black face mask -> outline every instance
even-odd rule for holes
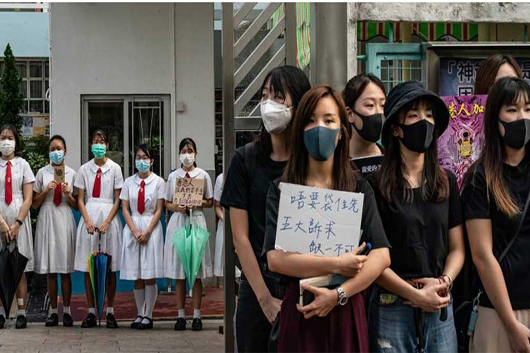
[[[363,127],[360,131],[353,123],[352,125],[357,131],[362,138],[367,141],[374,143],[379,140],[381,134],[383,122],[383,114],[375,114],[367,116],[363,115],[359,113],[355,110],[352,111],[360,117],[363,122]]]
[[[434,138],[434,129],[435,125],[426,120],[421,120],[417,122],[409,125],[398,124],[403,131],[403,138],[400,137],[400,139],[405,146],[410,150],[419,153],[424,153],[430,146]]]
[[[530,119],[521,119],[511,122],[504,122],[499,117],[499,122],[503,125],[505,130],[505,134],[503,138],[504,143],[508,146],[515,149],[519,149],[523,147],[527,144],[530,139]]]

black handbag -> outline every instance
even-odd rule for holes
[[[458,352],[469,352],[469,346],[471,335],[474,330],[474,325],[477,318],[477,312],[480,301],[480,298],[484,291],[476,269],[475,272],[475,278],[470,292],[475,294],[469,299],[463,302],[454,311],[454,320],[457,333],[458,347]],[[530,204],[530,193],[529,191],[525,204],[518,226],[514,235],[501,254],[498,259],[499,264],[504,258],[513,245],[520,232]],[[469,326],[471,322],[472,327]]]

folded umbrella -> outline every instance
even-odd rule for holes
[[[194,224],[190,220],[190,223],[177,231],[172,235],[172,239],[177,255],[183,266],[189,288],[193,288],[194,283],[200,267],[201,266],[206,244],[209,238],[209,234],[208,230]],[[193,219],[191,211],[189,219]]]
[[[110,270],[111,260],[112,262],[112,256],[106,253],[101,251],[101,232],[97,229],[94,231],[98,233],[98,250],[89,256],[88,260],[88,264],[96,308],[99,320],[99,324],[101,327],[101,319],[105,300],[106,288],[106,282],[107,274]]]
[[[23,255],[18,251],[18,247],[16,245],[10,249],[9,245],[6,245],[0,252],[0,299],[5,310],[8,314],[19,284],[29,259]]]

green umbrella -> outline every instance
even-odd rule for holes
[[[172,241],[177,255],[183,266],[187,281],[190,288],[193,287],[198,271],[201,266],[206,244],[209,238],[209,234],[208,230],[194,224],[189,224],[176,231],[172,236]],[[190,220],[194,219],[193,218],[190,210]]]

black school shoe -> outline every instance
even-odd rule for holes
[[[81,325],[81,328],[92,328],[97,326],[97,322],[95,314],[89,313],[85,319],[83,321]]]
[[[141,330],[145,330],[152,329],[153,327],[153,320],[147,317],[144,317],[143,320],[148,320],[148,323],[144,323],[143,321],[138,325],[138,329]]]
[[[184,331],[186,328],[186,320],[183,318],[177,318],[177,320],[174,326],[174,330],[177,331]]]
[[[27,318],[23,315],[19,315],[16,320],[16,324],[15,328],[18,329],[25,329],[27,326]]]
[[[71,315],[67,313],[64,313],[63,316],[63,326],[66,327],[72,327],[73,325],[73,319]]]
[[[58,314],[54,313],[53,313],[46,319],[45,326],[47,327],[51,327],[58,326],[59,321]]]
[[[192,324],[192,330],[195,331],[201,331],[202,329],[202,322],[200,318],[194,318]]]
[[[107,319],[106,327],[111,329],[115,329],[118,328],[118,324],[116,320],[114,315],[111,313],[109,313],[106,315]]]
[[[135,320],[135,322],[134,320],[132,324],[131,322],[130,328],[133,329],[138,329],[138,327],[140,324],[143,318],[142,316],[137,316]],[[139,319],[140,319],[140,321],[136,321]]]
[[[6,318],[2,315],[0,315],[0,329],[4,328],[5,326]]]

